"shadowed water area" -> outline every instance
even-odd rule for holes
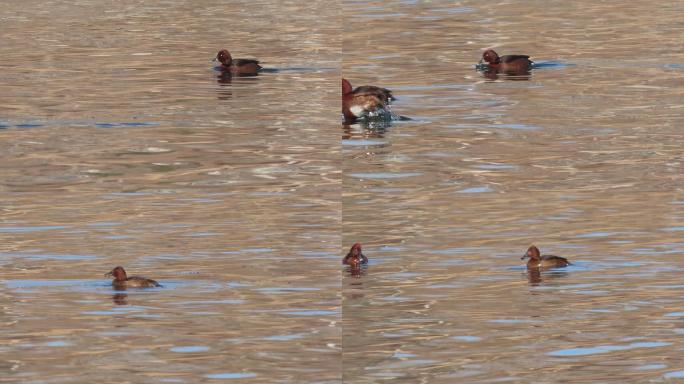
[[[293,1],[166,1],[158,2],[48,1],[11,1],[0,4],[3,41],[0,51],[0,213],[0,383],[71,383],[75,382],[192,383],[221,381],[275,383],[298,382],[325,383],[340,382],[340,202],[339,77],[341,38],[335,3],[314,0],[305,8]],[[252,78],[229,77],[216,70],[211,60],[220,48],[230,48],[235,58],[258,58],[269,71]],[[164,287],[147,290],[114,291],[104,274],[119,264],[130,274],[156,279]]]
[[[392,382],[397,383],[609,383],[664,382],[683,377],[684,289],[682,282],[684,243],[683,119],[684,55],[681,48],[681,3],[655,1],[647,3],[547,2],[368,2],[344,1],[343,75],[355,86],[369,84],[390,88],[398,99],[391,110],[414,120],[367,126],[360,124],[343,127],[343,243],[361,242],[371,263],[359,278],[343,272],[343,378],[346,383]],[[488,77],[473,68],[487,47],[502,54],[527,54],[539,65],[529,76]],[[544,252],[567,257],[575,264],[563,270],[528,275],[520,258],[532,243]]]

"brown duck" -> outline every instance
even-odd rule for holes
[[[346,121],[352,122],[359,118],[365,117],[371,114],[376,113],[380,114],[387,113],[389,104],[395,99],[390,90],[384,88],[373,86],[360,86],[354,89],[348,80],[342,78],[342,112]]]
[[[228,50],[224,49],[219,51],[214,61],[218,60],[221,64],[220,69],[234,75],[243,76],[255,76],[262,68],[259,64],[259,60],[249,59],[233,59]]]
[[[136,276],[132,276],[128,277],[123,267],[117,266],[111,271],[105,274],[105,278],[110,276],[114,277],[112,284],[113,287],[118,290],[124,290],[127,288],[135,288],[158,287],[162,287],[158,282],[154,280]]]
[[[533,63],[527,55],[509,55],[499,56],[493,49],[488,49],[483,54],[479,64],[486,62],[490,71],[493,71],[510,74],[527,74],[532,67]]]
[[[355,243],[351,248],[347,255],[344,258],[342,262],[343,264],[348,265],[353,269],[358,269],[362,265],[368,264],[368,259],[362,252],[361,248],[361,244]]]
[[[530,246],[525,255],[520,259],[523,260],[527,258],[531,259],[527,262],[527,269],[542,268],[542,269],[549,268],[554,268],[565,267],[572,264],[566,259],[562,257],[551,255],[541,255],[539,249],[535,246]]]

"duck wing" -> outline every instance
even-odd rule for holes
[[[506,55],[499,58],[502,63],[509,63],[518,60],[522,59],[530,61],[529,60],[530,56],[524,55]]]
[[[135,284],[139,284],[141,286],[157,287],[161,287],[161,284],[154,280],[145,278],[143,277],[136,276],[132,276],[127,279],[127,281],[131,281]]]
[[[233,59],[233,63],[234,65],[239,67],[240,66],[248,65],[252,64],[258,66],[259,68],[263,68],[259,65],[259,61],[254,59]]]
[[[558,256],[552,255],[544,255],[541,257],[542,261],[550,261],[564,263],[567,265],[571,265],[571,264],[566,258]]]

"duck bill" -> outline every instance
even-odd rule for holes
[[[211,60],[211,62],[215,62],[219,59],[216,57],[215,57]]]
[[[525,255],[521,257],[521,260],[523,260],[529,257],[526,253]]]
[[[104,277],[113,277],[113,271],[111,271],[106,273],[105,272]]]

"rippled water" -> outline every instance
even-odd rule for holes
[[[3,43],[0,49],[0,165],[0,267],[0,382],[65,383],[81,382],[192,383],[225,380],[259,382],[339,382],[340,373],[340,145],[338,133],[340,36],[336,10],[323,1],[310,3],[318,12],[301,12],[300,3],[276,1],[174,1],[152,2],[42,1],[4,1],[0,6]],[[225,46],[237,57],[257,57],[269,71],[255,78],[230,78],[213,69],[212,57]],[[129,273],[157,279],[163,288],[114,292],[104,273],[121,264]]]
[[[343,350],[344,382],[451,383],[614,383],[659,382],[684,377],[682,314],[684,287],[681,282],[684,185],[682,160],[683,62],[679,3],[512,2],[346,2],[343,75],[355,85],[372,84],[390,88],[398,99],[392,112],[414,119],[380,127],[357,125],[343,127],[343,243],[361,242],[371,263],[360,277],[346,273],[343,282]],[[528,77],[489,77],[473,69],[484,49],[492,46],[501,54],[530,54],[538,65]],[[575,264],[567,269],[528,275],[520,258],[531,243],[544,252],[568,257]]]
[[[682,146],[683,72],[681,3],[401,1],[389,2],[200,1],[122,2],[8,0],[0,4],[3,43],[0,48],[0,382],[52,383],[82,381],[114,382],[413,383],[569,382],[578,383],[666,382],[683,378],[684,285],[681,281],[684,221]],[[354,85],[375,84],[391,88],[398,99],[392,111],[411,120],[339,127],[340,70]],[[483,50],[491,46],[502,54],[530,54],[537,64],[528,76],[490,75],[474,70]],[[229,48],[235,57],[257,57],[268,70],[254,78],[229,77],[214,69],[210,61],[220,48]],[[571,268],[528,274],[520,258],[530,244],[571,259]],[[115,291],[103,274],[118,265],[161,282],[161,289]],[[340,272],[340,258],[352,242],[361,242],[371,264],[359,273]]]

